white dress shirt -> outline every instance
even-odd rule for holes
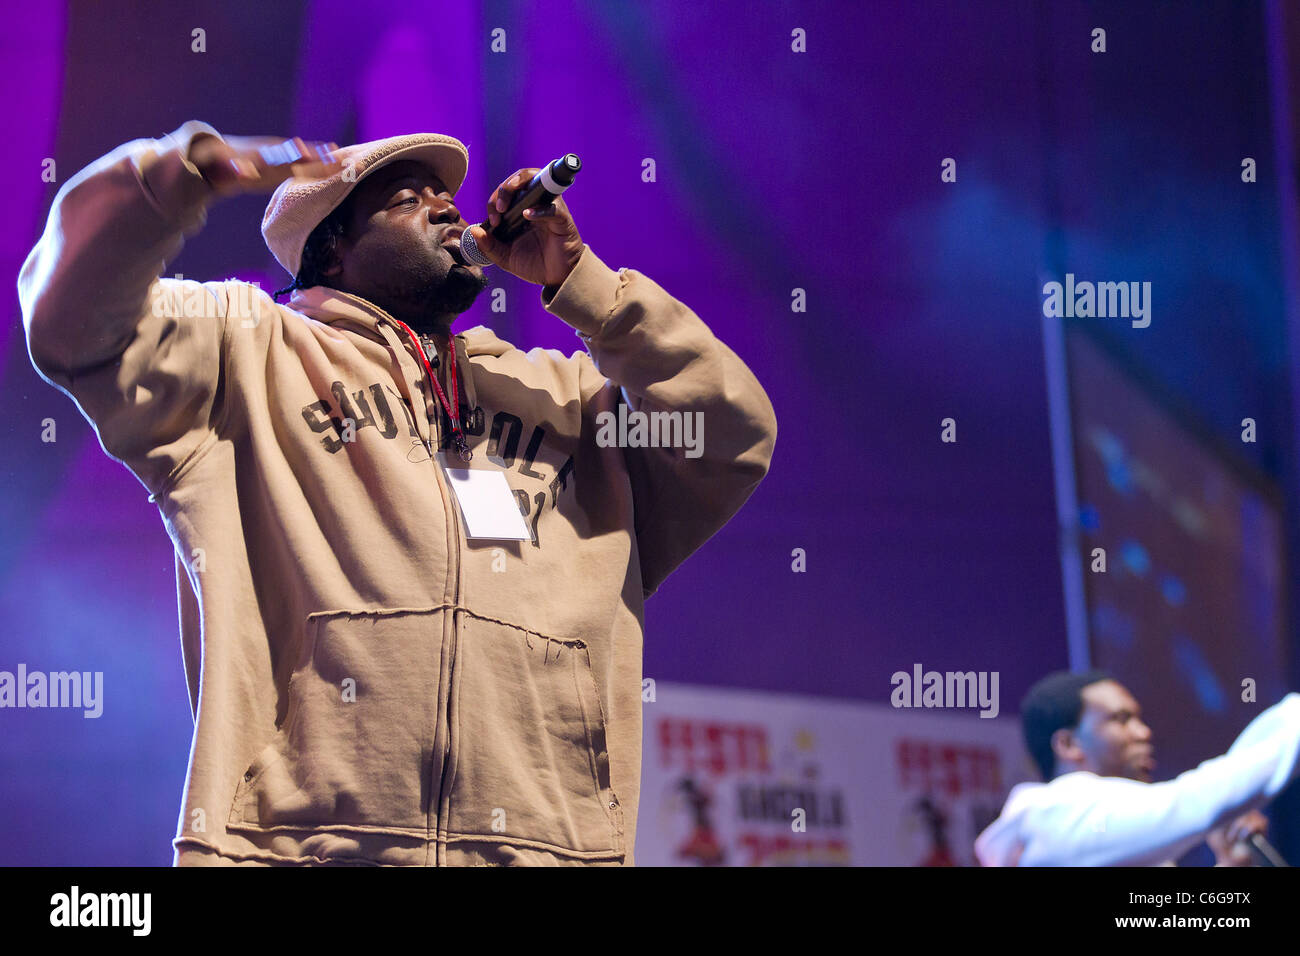
[[[1292,693],[1253,719],[1225,754],[1165,782],[1145,783],[1121,777],[1103,777],[1087,771],[1068,772],[1047,783],[1021,783],[1012,789],[1000,815],[975,841],[976,856],[984,866],[1058,866],[1155,865],[1181,855],[1201,841],[1208,830],[1270,800],[1300,771],[1300,694]]]

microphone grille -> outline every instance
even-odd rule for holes
[[[482,266],[492,265],[492,261],[480,250],[471,232],[467,229],[460,237],[460,249],[462,257],[470,264]]]

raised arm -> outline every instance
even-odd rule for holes
[[[20,271],[18,287],[29,348],[38,371],[53,381],[120,357],[146,308],[149,292],[163,265],[180,251],[184,236],[196,232],[206,220],[206,205],[213,191],[187,157],[192,138],[200,135],[217,136],[214,128],[193,120],[170,135],[157,140],[140,139],[124,144],[77,173],[58,190],[43,234]]]
[[[524,212],[532,227],[505,245],[490,234],[519,191],[541,171],[532,167],[518,170],[499,185],[486,202],[487,224],[469,227],[479,249],[496,265],[542,287],[541,304],[576,330],[585,343],[591,361],[583,364],[580,386],[585,416],[593,420],[616,411],[620,395],[633,411],[664,415],[684,447],[632,447],[622,444],[635,506],[635,523],[644,597],[654,593],[666,577],[734,515],[768,471],[778,430],[773,406],[752,372],[692,311],[645,275],[632,269],[612,270],[583,242],[563,197]],[[693,431],[688,442],[686,430],[688,416]]]
[[[225,141],[210,125],[191,120],[167,137],[130,141],[80,171],[58,190],[44,232],[19,272],[18,288],[30,358],[41,376],[73,398],[94,426],[107,453],[129,465],[150,491],[157,488],[175,466],[200,444],[214,415],[231,282],[201,283],[158,278],[165,264],[178,254],[185,239],[204,225],[208,204],[223,195],[272,188],[291,171],[258,164],[253,141]]]
[[[777,431],[775,412],[760,383],[736,354],[718,339],[694,312],[645,275],[633,269],[612,270],[586,246],[574,270],[558,288],[543,290],[545,308],[577,329],[592,359],[592,374],[583,383],[584,401],[594,413],[609,412],[616,423],[619,394],[632,411],[673,413],[660,421],[671,424],[671,434],[691,439],[687,447],[624,447],[636,510],[636,529],[644,592],[648,598],[674,569],[713,535],[739,510],[769,470]]]
[[[1075,774],[1059,779],[1044,790],[1061,785],[1062,794],[1028,809],[1019,831],[1029,837],[1019,864],[1023,866],[1077,865],[1082,866],[1147,865],[1178,856],[1195,846],[1212,827],[1275,796],[1300,770],[1300,695],[1293,693],[1252,720],[1225,755],[1211,759],[1169,781],[1150,785],[1120,778]]]

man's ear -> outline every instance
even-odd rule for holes
[[[1051,736],[1051,744],[1052,750],[1059,766],[1076,767],[1083,761],[1085,755],[1074,730],[1067,728],[1060,728]]]
[[[339,275],[342,270],[342,258],[347,240],[345,236],[338,236],[326,245],[326,252],[329,263],[320,271],[324,277],[333,277]]]

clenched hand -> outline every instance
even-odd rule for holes
[[[331,175],[341,169],[341,163],[333,157],[336,143],[309,142],[299,138],[229,136],[222,139],[202,132],[191,141],[188,157],[220,198],[243,193],[270,193],[283,181],[293,176],[322,177]]]
[[[470,231],[480,250],[498,266],[528,282],[553,288],[560,286],[576,265],[585,244],[562,197],[557,197],[550,206],[525,210],[525,217],[532,225],[507,245],[497,241],[481,226],[472,226]],[[527,185],[540,170],[536,168],[525,168],[517,171],[501,183],[488,200],[487,228],[495,227],[519,190]]]

